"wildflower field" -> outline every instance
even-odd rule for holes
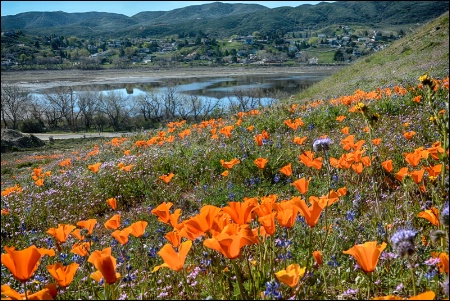
[[[306,101],[295,96],[279,104],[193,124],[184,120],[174,121],[155,131],[141,132],[127,137],[93,141],[74,151],[48,151],[39,155],[17,154],[2,157],[1,236],[1,268],[2,298],[21,299],[237,299],[243,300],[256,299],[448,299],[449,155],[449,83],[448,76],[440,77],[430,73],[419,74],[400,85],[387,83],[372,90],[357,89],[353,94]]]

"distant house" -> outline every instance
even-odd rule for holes
[[[144,57],[142,60],[143,63],[146,64],[150,62],[152,62],[152,58],[147,56],[148,57]]]
[[[313,58],[308,59],[308,64],[318,64],[318,58],[317,57],[313,57]]]
[[[253,44],[254,42],[254,37],[252,36],[249,36],[245,37],[244,45],[245,44]]]

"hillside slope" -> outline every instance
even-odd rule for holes
[[[392,85],[401,84],[413,80],[417,80],[418,76],[426,72],[435,77],[444,77],[448,76],[449,68],[449,13],[447,12],[434,20],[417,29],[415,33],[408,36],[395,42],[387,48],[357,61],[351,65],[342,69],[338,72],[318,83],[296,96],[297,99],[308,98],[329,98],[338,95],[347,95],[352,94],[355,90],[360,89],[367,91],[387,84]]]

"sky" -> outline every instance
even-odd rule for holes
[[[215,2],[230,3],[235,3],[258,4],[271,8],[286,6],[296,7],[305,4],[316,4],[322,1],[1,1],[1,16],[14,15],[24,12],[62,11],[67,13],[80,12],[90,12],[94,11],[101,12],[119,13],[128,16],[132,16],[143,11],[169,11],[175,9],[193,5],[198,5]],[[323,1],[325,2],[334,2],[332,1]]]

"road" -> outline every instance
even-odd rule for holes
[[[78,138],[99,137],[104,137],[108,138],[110,137],[112,138],[117,137],[128,136],[132,134],[133,133],[106,133],[102,132],[100,133],[96,132],[98,133],[75,133],[53,134],[44,134],[40,133],[32,134],[33,135],[44,141],[48,141],[50,136],[54,138],[52,139],[67,139]]]

